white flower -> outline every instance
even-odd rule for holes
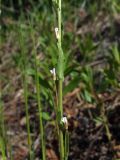
[[[68,122],[67,117],[62,117],[61,121],[64,125],[65,129],[68,129]]]
[[[55,74],[55,69],[54,67],[51,71],[50,69],[51,74],[55,75],[56,73]]]
[[[68,123],[67,118],[66,117],[62,117],[61,121],[64,123]]]
[[[53,76],[53,80],[56,80],[56,72],[54,67],[51,71],[50,69],[50,71]]]
[[[55,29],[56,38],[59,39],[59,30],[56,26]]]

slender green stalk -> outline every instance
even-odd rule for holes
[[[57,138],[59,139],[59,123],[58,125],[59,119],[57,115],[58,111],[58,94],[56,84],[54,80],[54,85],[55,97],[53,101],[55,113],[56,115],[56,123],[55,121],[56,124],[57,137],[58,136]]]
[[[7,139],[6,136],[7,138],[6,133],[4,119],[4,111],[2,97],[2,82],[1,77],[2,79],[1,71],[0,73],[0,150],[2,154],[2,159],[4,160],[8,159],[6,158],[7,154]],[[1,6],[2,0],[0,0],[0,15],[1,17],[2,9],[1,11]],[[0,36],[0,45],[2,41],[2,36]],[[0,34],[1,32],[2,27],[0,24]]]
[[[20,45],[22,54],[21,53],[22,59],[22,67],[21,65],[22,71],[22,78],[23,82],[21,83],[23,83],[24,95],[25,104],[26,120],[27,126],[28,140],[28,144],[29,150],[30,160],[32,160],[32,150],[31,146],[32,142],[31,138],[30,127],[29,111],[28,100],[28,91],[27,76],[26,72],[27,68],[27,59],[25,51],[25,48],[23,36],[22,30],[19,34]]]
[[[35,56],[36,70],[36,84],[37,98],[38,106],[39,116],[40,130],[40,137],[42,148],[42,160],[46,160],[46,156],[45,143],[44,131],[43,126],[42,111],[41,101],[40,94],[40,87],[39,78],[37,66],[37,60]]]
[[[59,80],[59,89],[58,93],[59,91],[58,99],[58,103],[60,111],[60,118],[61,120],[63,116],[63,112],[62,99],[62,80]],[[60,128],[59,130],[59,138],[60,152],[60,159],[63,160],[64,160],[64,143],[63,136],[63,132]]]
[[[58,104],[59,110],[58,108],[59,112],[58,113],[60,117],[60,122],[58,123],[60,123],[63,116],[63,107],[62,100],[63,96],[62,92],[63,88],[63,78],[64,80],[63,73],[63,60],[64,56],[63,58],[62,45],[62,35],[61,28],[62,16],[61,12],[62,14],[61,7],[61,0],[59,0],[58,3],[58,50],[59,54],[58,65]],[[59,127],[59,143],[60,155],[60,159],[63,160],[64,160],[64,141],[63,136],[63,132]]]
[[[3,160],[6,160],[6,135],[4,121],[3,111],[2,98],[2,94],[1,83],[0,86],[0,152],[1,150]]]
[[[1,126],[0,131],[1,129],[0,134],[0,152],[1,150],[3,160],[6,160],[6,146],[5,140],[5,136],[4,132],[5,134],[4,129],[4,125],[3,118],[3,114],[1,110],[2,106],[0,101],[0,118],[1,116],[0,123]]]
[[[62,14],[61,1],[62,0],[59,0],[58,5],[58,25],[59,33],[59,37],[58,42],[61,48],[62,38],[61,40],[62,35],[61,28],[62,16],[61,12]]]
[[[28,92],[27,79],[25,78],[27,78],[24,72],[23,83],[24,92],[25,106],[26,117],[27,127],[28,139],[28,143],[30,156],[30,160],[32,160],[32,156],[31,153],[32,155],[31,144],[31,140],[30,127],[30,121],[29,116],[28,103]]]
[[[33,52],[35,63],[35,78],[37,97],[38,108],[39,116],[39,123],[40,127],[39,125],[40,133],[40,142],[42,149],[42,160],[46,160],[46,152],[45,143],[44,130],[43,125],[42,110],[41,100],[40,91],[40,86],[39,77],[38,64],[36,50],[35,41],[33,29],[32,23],[31,25],[30,23],[31,27],[31,35],[33,43],[34,49],[33,47]]]

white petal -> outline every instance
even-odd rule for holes
[[[68,122],[66,117],[63,117],[61,121],[62,121],[62,122],[67,124]]]

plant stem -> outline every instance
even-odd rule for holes
[[[62,80],[59,80],[59,89],[58,87],[59,91],[58,90],[59,94],[58,96],[59,96],[58,102],[60,114],[60,119],[62,119],[63,115],[63,111],[62,98]],[[59,138],[60,152],[60,159],[63,160],[64,160],[64,143],[63,136],[63,132],[60,128],[59,130]]]
[[[22,69],[22,81],[24,92],[25,108],[26,116],[27,130],[28,138],[28,142],[29,152],[30,160],[32,160],[32,153],[31,144],[32,144],[31,140],[30,125],[29,113],[28,100],[28,91],[27,76],[26,72],[27,68],[27,62],[25,47],[23,35],[22,29],[19,33],[19,37],[21,50],[22,62],[21,71]]]
[[[54,105],[54,108],[56,116],[56,123],[55,121],[56,125],[56,129],[58,138],[59,140],[59,124],[58,123],[59,119],[57,114],[58,112],[58,94],[56,84],[54,80],[54,88],[55,96],[53,101]]]
[[[24,92],[25,106],[26,117],[27,127],[28,139],[28,143],[30,158],[30,160],[32,160],[31,149],[31,141],[30,128],[29,114],[28,107],[28,90],[26,77],[24,74],[23,83]]]
[[[37,97],[38,106],[39,114],[39,119],[40,127],[40,131],[41,139],[40,137],[42,148],[42,160],[46,160],[46,156],[45,143],[44,133],[43,124],[42,113],[42,109],[40,97],[40,89],[39,78],[37,66],[37,60],[35,56],[36,70],[36,83]]]
[[[46,151],[45,144],[44,129],[43,124],[42,111],[41,98],[40,93],[40,89],[39,74],[38,65],[39,65],[37,61],[36,47],[35,44],[35,38],[33,30],[33,28],[32,24],[30,24],[31,26],[31,35],[33,43],[33,48],[34,46],[33,50],[33,54],[35,62],[35,78],[37,97],[38,108],[39,116],[39,123],[40,127],[39,125],[40,133],[40,142],[42,149],[42,160],[46,160]]]
[[[6,141],[5,137],[6,137],[5,131],[4,120],[3,112],[2,99],[1,86],[0,87],[0,126],[1,124],[0,131],[0,152],[1,150],[3,160],[6,160]]]
[[[58,42],[61,48],[62,39],[61,36],[62,38],[61,28],[62,16],[61,12],[62,14],[61,1],[62,0],[59,0],[58,5],[58,25],[59,33],[59,37]]]
[[[3,111],[3,106],[2,106],[2,94],[0,90],[0,133],[2,135],[3,138],[6,146],[6,140],[5,137],[6,137],[6,132],[5,131],[4,115],[3,114],[4,114],[3,112],[5,111]],[[1,90],[1,89],[0,89]]]
[[[62,62],[63,62],[61,58],[63,58],[63,53],[61,52],[62,48],[62,40],[61,36],[62,38],[61,28],[62,16],[61,12],[62,14],[61,7],[61,0],[59,0],[58,3],[58,30],[59,34],[58,43],[59,49],[58,47],[59,53],[58,67],[59,67],[61,71],[59,72],[62,73],[63,76],[63,69],[62,70],[61,65],[63,65]],[[58,83],[58,101],[59,113],[57,113],[61,115],[59,115],[60,117],[60,122],[63,116],[63,111],[62,96],[63,82],[63,78],[62,76],[62,79],[60,75],[58,75],[59,82]],[[60,159],[63,160],[64,160],[64,143],[63,136],[63,132],[59,127],[59,143],[60,155]]]

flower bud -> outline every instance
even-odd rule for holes
[[[55,82],[56,78],[56,72],[54,67],[51,71],[50,69],[50,71],[53,76],[53,79]]]
[[[68,122],[67,117],[62,117],[61,122],[65,130],[68,130]]]
[[[55,30],[55,34],[57,39],[59,39],[60,35],[59,37],[59,30],[56,26]]]

